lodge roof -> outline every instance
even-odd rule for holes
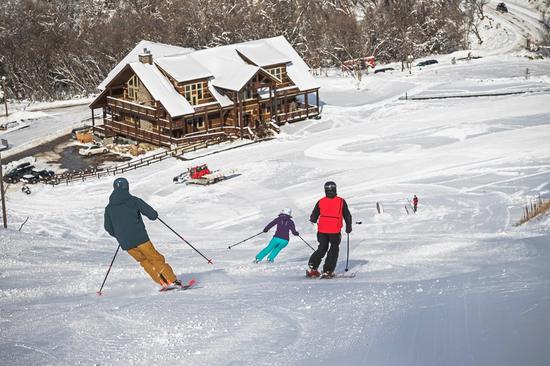
[[[186,98],[179,94],[172,85],[160,71],[156,65],[145,64],[140,62],[136,62],[129,65],[139,78],[154,99],[160,101],[166,110],[172,117],[176,117],[188,114],[191,114],[195,112],[193,108]]]
[[[269,77],[274,78],[262,68],[282,64],[286,65],[287,74],[298,89],[302,91],[320,88],[318,84],[309,72],[309,68],[292,46],[283,36],[274,37],[195,51],[191,49],[167,45],[146,41],[142,41],[111,71],[107,77],[97,88],[105,89],[114,78],[129,64],[136,73],[154,99],[160,101],[170,115],[174,117],[195,113],[194,109],[184,97],[180,95],[163,73],[163,71],[180,83],[193,80],[208,79],[208,88],[215,99],[222,107],[230,106],[234,103],[217,88],[235,91],[240,91],[253,76],[260,72]],[[139,54],[143,53],[143,48],[149,48],[153,57],[153,65],[144,64],[137,62]]]

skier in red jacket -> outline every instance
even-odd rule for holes
[[[318,201],[310,217],[310,222],[318,224],[318,228],[317,239],[319,243],[318,249],[313,253],[309,260],[309,270],[306,274],[311,277],[319,277],[320,275],[318,268],[324,256],[328,253],[323,266],[323,277],[332,278],[337,263],[339,251],[339,245],[341,241],[341,230],[343,226],[343,219],[346,224],[346,233],[351,233],[352,229],[352,217],[349,211],[346,201],[342,198],[337,196],[337,187],[334,182],[330,181],[325,183],[324,187],[326,196]]]
[[[415,194],[414,196],[413,199],[412,203],[413,201],[413,210],[416,214],[417,210],[418,202],[418,198]]]

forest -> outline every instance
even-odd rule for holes
[[[198,49],[281,35],[286,37],[312,68],[339,66],[343,60],[373,55],[381,62],[404,60],[409,54],[417,57],[430,54],[447,53],[467,47],[472,20],[476,16],[475,5],[487,1],[479,0],[186,0],[48,0],[5,0],[0,3],[0,75],[7,77],[8,97],[18,99],[41,100],[65,99],[94,92],[96,87],[117,62],[142,39]]]

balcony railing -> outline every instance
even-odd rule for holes
[[[315,116],[319,115],[319,109],[315,106],[310,106],[307,108],[305,108],[305,105],[300,104],[298,109],[293,111],[285,112],[278,112],[277,116],[279,123],[293,122]]]

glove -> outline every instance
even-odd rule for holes
[[[345,230],[347,234],[351,233],[352,231],[352,227],[350,226],[345,228],[347,229]]]
[[[268,230],[264,228],[263,231],[265,234],[266,232],[267,234]]]
[[[297,236],[300,236],[299,232],[296,232],[297,233],[293,235]]]

